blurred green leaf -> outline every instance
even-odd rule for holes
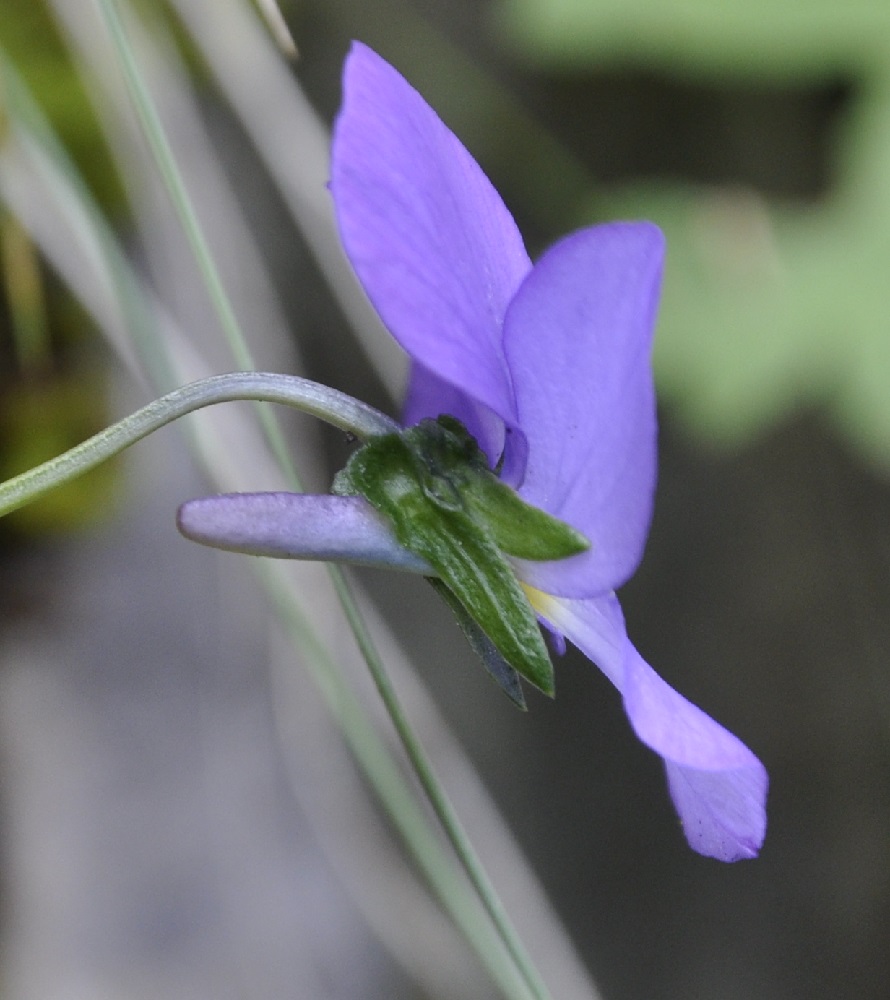
[[[0,481],[55,457],[99,430],[105,419],[105,395],[97,379],[74,373],[68,376],[4,386],[0,399]],[[107,514],[117,495],[118,467],[113,463],[106,463],[8,516],[2,528],[20,535],[31,536],[60,533],[84,527]]]
[[[8,308],[16,367],[27,374],[36,374],[48,368],[51,356],[51,345],[45,298],[45,288],[37,251],[25,229],[11,213],[0,210],[0,265]]]
[[[116,208],[123,204],[123,195],[105,146],[104,140],[80,78],[64,45],[55,22],[43,0],[4,0],[0,5],[0,42],[6,54],[24,78],[91,187],[100,194],[107,205]],[[2,115],[3,95],[0,89],[0,115]]]
[[[859,81],[842,128],[833,134],[834,185],[826,197],[810,203],[787,203],[748,191],[663,181],[592,192],[578,221],[623,217],[648,217],[663,226],[669,244],[655,360],[660,392],[672,411],[698,436],[722,443],[743,441],[802,404],[826,409],[854,446],[882,467],[890,467],[890,243],[890,30],[890,4],[771,2],[709,4],[698,0],[651,5],[575,0],[504,0],[501,21],[531,61],[564,68],[567,62],[590,70],[612,64],[665,68],[686,79],[704,75],[718,84],[755,80],[767,86],[792,78],[806,83],[836,74]]]
[[[767,72],[781,76],[798,73],[807,68],[823,69],[882,54],[874,39],[886,38],[890,27],[890,6],[877,0],[855,0],[842,4],[826,0],[693,0],[664,0],[656,4],[646,0],[501,0],[495,12],[504,35],[531,59],[566,65],[633,61],[675,66],[686,72],[701,70],[751,75]]]

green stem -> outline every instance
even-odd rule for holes
[[[342,571],[332,565],[330,572],[343,608],[377,688],[404,748],[433,809],[505,947],[523,978],[526,987],[535,1000],[549,1000],[550,994],[540,977],[467,835],[465,830],[426,753],[414,733]]]
[[[145,85],[114,0],[99,0],[99,5],[116,50],[129,94],[157,167],[198,265],[230,347],[239,367],[246,369],[254,367],[250,353],[211,252],[195,214],[185,183],[178,167],[156,107]]]
[[[99,0],[99,7],[115,48],[134,108],[160,174],[184,233],[189,244],[237,367],[249,371],[256,366],[197,216],[156,107],[145,84],[114,0]],[[260,422],[274,456],[294,489],[300,489],[300,481],[292,462],[281,429],[268,411],[261,409],[259,415]]]
[[[392,419],[351,397],[330,388],[296,376],[251,372],[212,376],[170,392],[56,458],[0,485],[0,517],[92,468],[179,417],[216,403],[249,399],[290,405],[363,439],[399,429]],[[337,567],[330,567],[333,583],[370,672],[399,737],[436,814],[504,944],[535,998],[542,1000],[549,996],[517,935],[418,739],[414,734],[343,573]]]
[[[445,853],[443,841],[435,835],[417,799],[381,738],[325,647],[321,644],[286,582],[278,571],[282,568],[271,560],[255,560],[255,568],[277,605],[283,620],[291,630],[295,641],[310,654],[305,659],[311,673],[348,746],[361,764],[363,772],[416,863],[446,912],[465,936],[481,963],[505,996],[511,1000],[525,1000],[538,995],[531,992],[521,969],[483,908],[475,885],[471,888],[455,869],[454,858]],[[366,629],[360,617],[351,623],[364,635]],[[369,645],[362,643],[362,652],[366,653]]]
[[[0,517],[58,486],[84,473],[158,429],[186,414],[217,403],[241,400],[272,402],[292,406],[362,439],[398,430],[398,425],[387,416],[343,393],[300,377],[258,372],[244,372],[214,376],[191,383],[161,397],[60,456],[0,484]]]
[[[513,975],[504,980],[503,969],[496,978],[509,997],[521,995],[527,991],[538,1000],[547,1000],[547,993],[506,914],[404,714],[382,662],[342,573],[333,567],[332,576],[346,614],[382,698],[434,810],[517,969],[526,988],[517,993]],[[189,197],[158,114],[143,81],[114,0],[99,0],[99,5],[116,48],[131,97],[156,162],[190,244],[223,329],[238,364],[246,369],[254,367],[249,351]],[[84,465],[84,451],[75,450],[4,485],[12,496],[24,496],[6,509],[11,509],[35,495],[30,477],[38,480],[42,471],[45,483],[67,462],[81,463],[75,475],[94,464]],[[299,483],[278,426],[264,410],[260,415],[272,450],[293,483]],[[484,953],[471,928],[457,920],[490,968],[492,959]],[[104,435],[115,431],[113,427],[92,439],[95,447],[105,447]],[[366,436],[355,427],[336,423],[361,437]],[[108,457],[127,445],[128,441],[102,455]],[[135,441],[155,428],[150,426],[135,437]],[[362,414],[375,413],[378,418],[388,419],[366,407]],[[388,428],[371,433],[386,433],[395,427],[390,421]],[[0,515],[5,511],[2,504],[4,494],[0,491]],[[252,399],[269,399],[252,392]],[[276,396],[272,401],[291,402]],[[170,421],[163,418],[157,427]],[[238,394],[226,398],[246,398]],[[221,400],[214,399],[197,405]]]

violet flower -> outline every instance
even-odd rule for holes
[[[597,664],[619,691],[636,736],[664,759],[669,789],[691,848],[726,862],[756,856],[765,837],[768,776],[762,764],[738,739],[664,683],[631,644],[614,590],[627,580],[639,563],[650,523],[656,474],[656,421],[650,354],[664,254],[662,233],[649,223],[619,223],[586,228],[557,242],[533,267],[511,215],[477,164],[416,91],[393,68],[365,46],[355,42],[345,65],[343,105],[334,132],[331,190],[345,252],[382,320],[412,361],[404,425],[445,414],[458,418],[476,439],[491,464],[524,500],[572,526],[592,543],[588,551],[554,562],[511,561],[532,607],[559,643],[568,639]],[[339,558],[424,571],[423,561],[397,546],[379,515],[358,498],[279,494],[210,498],[184,505],[179,520],[188,537],[238,550],[302,558]]]

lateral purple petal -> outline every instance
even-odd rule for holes
[[[626,713],[639,739],[664,758],[670,791],[689,845],[699,853],[728,862],[756,856],[765,838],[768,776],[761,762],[741,741],[670,687],[649,667],[627,637],[620,607],[614,595],[585,601],[551,598],[542,610],[549,623],[561,631],[600,667],[622,694]]]
[[[521,577],[544,592],[572,597],[591,597],[613,590],[627,580],[639,563],[650,522],[655,483],[657,430],[650,355],[664,257],[664,240],[658,228],[648,223],[616,223],[585,229],[558,242],[538,262],[522,284],[506,315],[504,345],[513,380],[520,425],[529,443],[529,458],[521,493],[525,499],[573,525],[590,539],[591,550],[566,561],[522,565]]]
[[[218,548],[261,556],[350,563],[386,567],[433,575],[433,570],[421,559],[398,544],[389,525],[363,498],[272,492],[268,493],[218,495],[189,501],[180,506],[177,517],[178,529],[189,539]]]
[[[345,63],[343,104],[334,129],[331,182],[334,205],[344,248],[365,290],[389,330],[414,361],[510,423],[515,423],[515,402],[502,348],[502,325],[507,305],[531,265],[516,226],[502,200],[471,156],[418,93],[391,66],[364,45],[355,42]]]

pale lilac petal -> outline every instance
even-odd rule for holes
[[[766,831],[767,772],[759,760],[741,741],[670,687],[643,659],[627,637],[620,607],[614,595],[583,601],[543,596],[534,603],[550,625],[560,630],[600,667],[622,694],[625,710],[638,737],[665,760],[670,792],[690,846],[698,852],[726,862],[757,856]]]
[[[520,234],[503,202],[474,160],[426,102],[391,66],[365,46],[354,42],[345,66],[343,104],[334,129],[331,188],[343,246],[368,295],[389,330],[414,361],[510,423],[515,423],[515,402],[502,347],[502,322],[509,302],[530,265]]]
[[[362,498],[277,492],[267,493],[218,495],[189,501],[180,506],[177,517],[178,529],[189,539],[226,550],[271,557],[343,562],[392,568],[431,575],[435,572],[421,559],[400,546],[386,521]]]
[[[664,240],[658,228],[648,223],[617,223],[585,229],[560,241],[541,258],[520,288],[506,316],[504,348],[513,378],[519,421],[528,441],[529,458],[521,493],[526,500],[569,522],[591,540],[591,550],[570,560],[522,566],[522,578],[543,592],[573,597],[592,597],[615,589],[630,576],[638,564],[649,527],[655,485],[657,432],[650,355],[663,262]]]

